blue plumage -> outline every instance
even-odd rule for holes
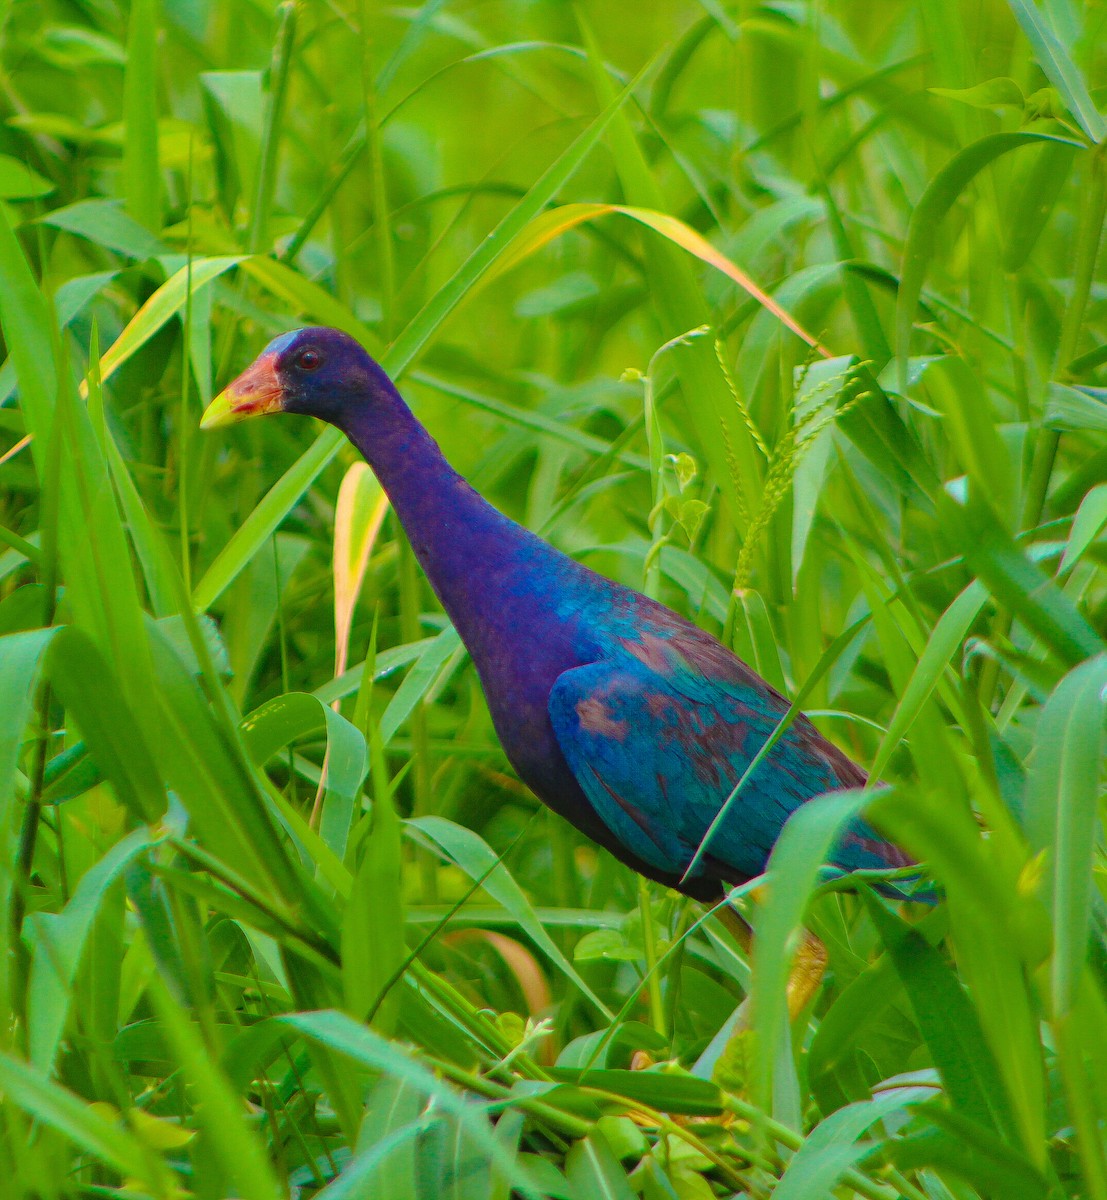
[[[578,564],[492,508],[450,467],[383,372],[353,340],[333,329],[304,329],[276,340],[208,410],[206,425],[276,410],[314,414],[344,430],[379,476],[427,574],[478,668],[497,733],[516,771],[541,799],[631,867],[700,899],[716,900],[722,886],[760,875],[786,819],[807,799],[836,789],[863,785],[865,773],[799,716],[750,776],[716,831],[695,871],[684,877],[714,818],[789,706],[782,696],[712,637],[663,606]],[[859,821],[842,837],[831,862],[844,870],[908,865],[907,857]]]
[[[684,874],[719,811],[788,709],[787,702],[714,639],[662,607],[626,592],[616,595],[604,621],[594,623],[603,658],[560,675],[552,687],[548,707],[557,742],[589,802],[620,841],[651,866],[670,874]],[[743,784],[714,833],[696,873],[739,880],[759,875],[788,816],[810,796],[864,783],[864,774],[800,716]],[[833,863],[846,870],[903,865],[907,860],[860,823],[838,846]]]

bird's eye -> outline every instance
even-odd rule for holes
[[[321,365],[322,359],[320,354],[316,350],[308,348],[301,351],[297,356],[295,360],[296,366],[301,369],[310,371],[315,369]]]

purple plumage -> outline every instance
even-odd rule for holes
[[[742,785],[692,874],[684,876],[712,822],[789,705],[781,695],[712,637],[665,607],[578,564],[494,509],[453,470],[382,371],[355,341],[333,329],[308,328],[278,338],[210,408],[205,425],[276,410],[312,414],[341,428],[362,453],[382,483],[425,571],[477,667],[498,736],[513,767],[540,799],[633,869],[703,900],[716,900],[722,886],[759,875],[788,816],[811,796],[865,783],[865,773],[800,716]],[[844,870],[908,865],[906,856],[859,821],[840,840],[831,862]]]

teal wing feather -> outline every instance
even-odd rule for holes
[[[612,657],[564,672],[551,689],[548,710],[557,741],[576,779],[599,816],[623,844],[660,871],[683,875],[724,802],[787,710],[787,701],[711,637],[683,623],[667,629],[637,630],[620,641]],[[799,716],[746,781],[712,838],[702,867],[738,882],[760,874],[786,820],[807,798],[864,782],[863,772]],[[842,839],[831,861],[845,870],[906,865],[910,860],[860,821]]]

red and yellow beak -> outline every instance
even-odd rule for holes
[[[278,378],[276,369],[277,355],[268,353],[258,357],[252,365],[215,397],[202,416],[200,427],[206,430],[239,422],[253,416],[282,411],[284,389]]]

